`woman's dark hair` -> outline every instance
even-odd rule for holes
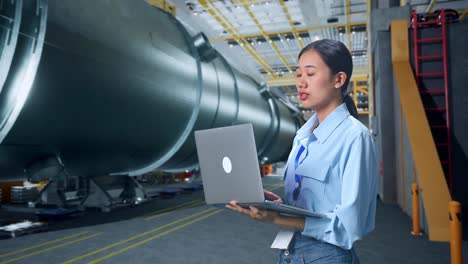
[[[317,51],[320,56],[325,63],[331,70],[332,74],[336,74],[341,71],[346,73],[347,78],[343,86],[341,87],[343,96],[343,102],[345,102],[347,107],[350,114],[356,118],[358,118],[358,113],[355,105],[353,100],[346,92],[347,88],[348,88],[353,68],[353,64],[351,55],[349,51],[345,45],[339,41],[327,39],[323,39],[311,43],[302,49],[298,56],[298,60],[305,52],[312,50]]]

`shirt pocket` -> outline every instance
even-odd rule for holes
[[[323,163],[319,165],[315,161],[314,163],[310,162],[310,164],[305,164],[303,163],[297,168],[296,173],[302,177],[301,188],[301,196],[303,195],[307,200],[311,201],[320,201],[324,200],[325,196],[325,188],[327,184],[330,167],[330,165]],[[316,205],[318,205],[314,202],[312,202]],[[317,210],[316,206],[314,206]]]

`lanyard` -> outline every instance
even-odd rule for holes
[[[301,186],[302,176],[299,175],[295,173],[295,187],[293,191],[293,198],[294,204],[297,200],[301,190]],[[296,156],[295,161],[295,170],[296,170],[299,164],[299,159],[301,155],[305,149],[304,146],[301,145],[299,150]]]

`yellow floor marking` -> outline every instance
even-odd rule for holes
[[[47,245],[64,240],[78,236],[88,233],[90,231],[86,231],[79,233],[65,237],[49,241],[44,243],[29,247],[18,250],[12,252],[1,254],[0,253],[0,258],[1,258],[19,253],[26,251],[43,246]]]
[[[150,216],[144,218],[146,221],[151,220],[168,214],[176,210],[177,209],[184,209],[196,206],[205,204],[205,202],[200,200],[197,200],[199,201],[192,202],[182,205],[170,208],[164,209],[166,210],[161,210],[155,213]],[[158,213],[159,212],[161,213]]]
[[[281,182],[279,183],[278,183],[268,187],[267,189],[266,187],[266,190],[271,191],[278,189],[282,187],[283,187],[283,183]]]
[[[222,210],[217,210],[202,217],[198,218],[186,223],[163,232],[151,237],[134,244],[130,246],[126,247],[114,252],[89,262],[89,264],[95,264],[103,261],[117,255],[136,247],[149,242],[153,240],[173,232],[187,226],[200,221],[214,215],[224,211],[224,210],[220,209]]]
[[[11,259],[4,261],[0,262],[0,264],[5,264],[14,262],[20,260],[36,255],[46,252],[72,244],[88,239],[98,236],[104,233],[101,232],[99,233],[98,233],[91,235],[75,240],[71,241],[58,245],[45,249],[37,251]]]
[[[214,208],[210,208],[203,211],[199,212],[178,220],[176,221],[171,222],[167,224],[153,229],[140,234],[136,235],[125,240],[120,241],[107,246],[88,253],[77,257],[72,259],[65,262],[62,263],[64,264],[69,264],[85,258],[99,253],[106,250],[113,248],[120,245],[131,241],[141,237],[155,232],[165,228],[179,223],[189,219],[208,212],[214,210]]]
[[[161,213],[173,210],[174,209],[182,207],[195,203],[202,201],[201,199],[196,199],[198,200],[191,201],[171,207],[162,209],[155,212],[154,212],[147,214],[144,216],[145,218],[160,214],[158,213]]]

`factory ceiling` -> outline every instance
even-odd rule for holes
[[[369,53],[368,49],[369,33],[368,29],[370,0],[193,0],[172,0],[177,8],[176,17],[190,29],[203,31],[208,37],[210,41],[227,59],[241,70],[261,81],[266,81],[269,86],[277,90],[295,104],[300,105],[294,88],[295,78],[294,72],[297,60],[297,55],[304,46],[316,40],[327,38],[341,41],[350,49],[354,64],[353,79],[358,82],[366,82],[369,77]],[[466,9],[467,0],[400,0],[401,4],[405,5],[409,4],[419,13],[426,13],[441,8]]]

